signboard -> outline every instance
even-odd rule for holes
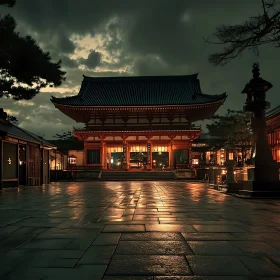
[[[126,154],[127,146],[124,142],[123,147],[123,163],[126,164]]]
[[[151,145],[149,142],[147,145],[147,164],[150,164],[151,154]]]

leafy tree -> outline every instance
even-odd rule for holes
[[[242,54],[244,50],[249,49],[253,50],[262,45],[270,44],[276,47],[280,47],[280,0],[262,0],[262,13],[255,16],[251,16],[248,20],[241,24],[229,25],[222,25],[217,27],[214,36],[218,41],[213,41],[205,40],[209,43],[223,45],[224,47],[223,51],[209,55],[209,61],[214,65],[225,65],[231,60]]]
[[[211,121],[213,123],[205,125],[209,131],[209,135],[212,136],[213,141],[218,145],[222,145],[230,138],[234,140],[237,144],[242,145],[242,143],[249,142],[251,141],[251,129],[250,127],[251,117],[249,113],[245,113],[242,111],[232,110],[228,109],[226,114],[222,116],[217,114],[212,116]]]
[[[61,61],[55,63],[51,62],[51,58],[49,53],[42,50],[31,36],[21,37],[18,32],[15,31],[16,27],[16,23],[14,19],[11,15],[0,17],[0,97],[4,96],[18,100],[26,99],[24,100],[32,99],[35,95],[39,93],[40,89],[48,86],[52,87],[61,85],[62,81],[64,81],[66,72],[61,70]],[[15,0],[0,0],[0,3],[11,7],[15,4]]]
[[[71,131],[66,131],[66,132],[62,130],[62,133],[60,134],[58,133],[52,137],[59,139],[57,140],[74,140],[77,138],[75,137],[74,137]]]

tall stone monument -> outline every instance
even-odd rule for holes
[[[255,168],[248,168],[248,182],[244,182],[243,189],[239,193],[250,196],[263,197],[269,197],[280,196],[280,190],[279,171],[278,164],[273,159],[271,150],[268,141],[266,125],[265,111],[269,108],[270,104],[266,100],[266,92],[272,88],[272,84],[260,77],[259,63],[255,63],[252,70],[253,76],[249,83],[247,83],[242,93],[246,93],[247,97],[246,102],[243,110],[252,113],[251,122],[255,147]]]

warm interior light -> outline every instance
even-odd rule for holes
[[[229,152],[229,160],[233,160],[233,153],[231,152]]]

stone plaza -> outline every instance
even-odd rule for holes
[[[200,279],[223,279],[227,280],[264,279],[280,279],[280,200],[242,199],[213,190],[203,183],[170,181],[166,182],[139,181],[123,182],[93,182],[72,182],[54,183],[46,186],[2,189],[0,195],[0,279],[59,279],[150,280],[171,279],[175,280]]]

